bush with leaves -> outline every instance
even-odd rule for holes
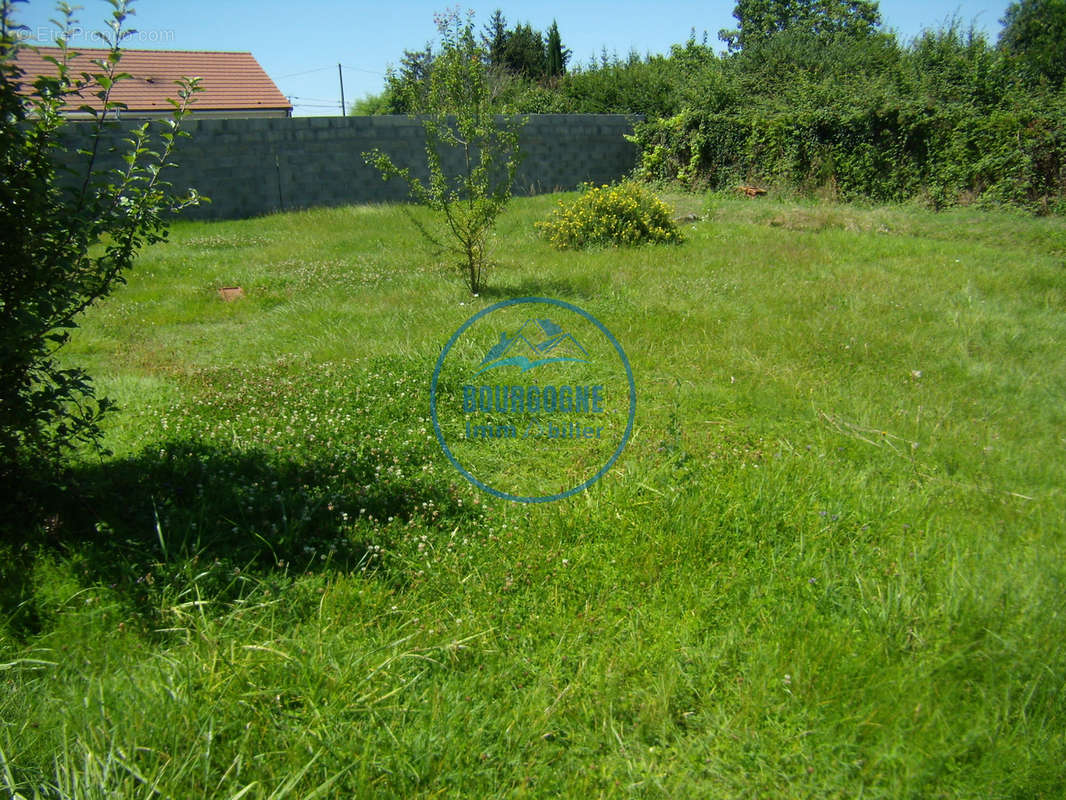
[[[100,441],[99,421],[111,404],[95,395],[89,376],[81,369],[62,366],[57,357],[81,313],[121,284],[140,247],[166,238],[166,214],[198,201],[195,192],[179,199],[160,175],[170,165],[182,118],[199,87],[195,79],[179,83],[173,112],[159,135],[156,149],[147,123],[130,131],[120,170],[103,170],[99,165],[104,119],[122,107],[112,99],[115,85],[128,76],[120,71],[120,43],[132,32],[124,26],[131,11],[128,0],[113,0],[105,54],[91,60],[78,56],[66,44],[76,24],[70,8],[60,3],[63,27],[57,39],[59,57],[48,57],[56,74],[28,80],[17,66],[16,56],[23,43],[8,0],[0,2],[0,208],[0,422],[0,483],[9,487],[34,472],[47,476],[73,447]],[[67,109],[78,106],[79,92],[99,98],[94,114],[92,147],[75,155],[67,151],[62,141]]]
[[[785,31],[801,32],[818,38],[842,36],[861,38],[871,35],[881,24],[878,0],[737,0],[733,15],[739,24],[736,30],[721,30],[718,37],[727,43],[730,51],[738,51],[764,42]]]
[[[408,106],[420,114],[425,134],[428,178],[419,178],[408,168],[399,168],[387,154],[377,149],[363,154],[364,160],[378,169],[384,178],[399,177],[407,183],[413,200],[437,212],[443,219],[445,235],[441,236],[420,223],[415,224],[430,243],[456,256],[472,293],[478,293],[489,262],[486,243],[498,217],[510,199],[519,161],[518,129],[522,121],[494,115],[484,52],[474,38],[472,21],[454,11],[436,16],[443,47],[435,58],[424,95],[410,98]]]
[[[678,243],[682,241],[682,234],[672,219],[669,207],[644,186],[635,182],[628,181],[615,185],[585,185],[580,196],[572,200],[561,200],[549,220],[535,223],[536,228],[558,249],[575,249],[593,246],[630,246],[659,243]]]
[[[639,150],[638,178],[677,182],[695,189],[733,190],[738,184],[756,184],[849,200],[892,202],[917,200],[938,208],[963,203],[1008,203],[1043,213],[1066,211],[1066,91],[1027,86],[1014,61],[978,32],[954,23],[937,31],[927,31],[904,48],[892,35],[872,31],[860,36],[835,33],[824,35],[797,28],[784,29],[746,45],[740,53],[716,60],[698,58],[690,74],[698,76],[700,91],[683,91],[683,107],[677,112],[637,124],[631,138]]]
[[[1066,76],[1066,0],[1017,0],[1008,6],[1001,21],[1004,27],[1000,35],[999,45],[1017,60],[1027,81],[1038,84],[1044,80],[1053,88],[1062,87]]]

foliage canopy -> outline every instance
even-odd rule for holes
[[[734,30],[723,30],[718,35],[732,51],[738,51],[750,46],[765,43],[778,33],[789,31],[802,33],[822,38],[840,35],[864,37],[876,31],[881,22],[877,0],[738,0],[733,15],[739,26]]]
[[[1030,81],[1044,80],[1056,87],[1061,86],[1066,75],[1066,0],[1019,0],[1008,7],[1001,22],[1004,26],[999,42],[1004,49],[1017,58]]]
[[[111,0],[112,10],[105,38],[107,54],[92,60],[90,71],[75,72],[67,42],[76,24],[72,9],[61,3],[62,30],[57,40],[61,55],[49,59],[57,75],[37,77],[31,84],[14,61],[23,46],[10,0],[5,0],[0,5],[0,164],[4,178],[0,186],[0,343],[0,477],[6,484],[12,476],[53,468],[70,448],[100,440],[99,422],[111,404],[96,397],[90,378],[83,369],[62,367],[57,358],[82,312],[120,285],[141,247],[167,237],[167,214],[199,201],[195,192],[179,198],[162,178],[182,131],[180,125],[199,87],[196,79],[179,82],[172,112],[155,143],[148,122],[130,131],[120,169],[104,170],[100,165],[100,138],[108,117],[122,106],[111,98],[115,86],[129,76],[121,71],[121,44],[128,35],[129,0]],[[81,106],[94,114],[91,148],[72,154],[63,140],[66,107],[76,105],[79,93],[95,95],[100,107]]]
[[[475,39],[471,19],[463,20],[457,11],[436,16],[442,43],[424,86],[417,84],[407,86],[407,101],[422,121],[425,134],[428,177],[420,178],[409,168],[400,168],[381,149],[364,153],[364,159],[381,171],[383,178],[397,177],[406,182],[413,198],[442,216],[446,235],[441,237],[416,221],[421,233],[433,244],[456,255],[472,293],[478,293],[489,261],[487,250],[489,236],[497,218],[510,199],[519,160],[518,121],[499,118],[494,113],[484,50]]]
[[[736,7],[737,30],[721,32],[731,52],[719,53],[694,34],[664,55],[599,56],[545,83],[505,70],[491,74],[491,102],[496,111],[518,113],[624,113],[644,116],[634,139],[639,148],[639,175],[659,180],[677,180],[692,187],[730,188],[738,183],[756,183],[842,198],[897,202],[914,198],[936,207],[975,202],[1009,203],[1042,212],[1066,212],[1066,0],[1022,0],[1009,6],[999,44],[955,21],[903,43],[894,33],[882,31],[879,7],[875,0],[739,0]],[[508,36],[507,22],[499,12],[486,28],[486,50],[491,54]],[[417,74],[410,70],[396,86],[411,84],[407,97],[418,93]]]

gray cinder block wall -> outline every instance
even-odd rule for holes
[[[178,166],[164,175],[179,191],[192,186],[213,201],[187,210],[183,216],[204,219],[232,219],[316,206],[401,201],[407,200],[406,186],[398,180],[383,181],[377,170],[365,164],[361,153],[377,147],[390,155],[398,166],[409,166],[414,174],[425,176],[424,136],[421,122],[406,116],[373,116],[186,120],[185,127],[192,137],[181,139],[175,158]],[[513,189],[519,194],[533,194],[574,188],[584,181],[603,183],[623,178],[635,165],[636,148],[623,137],[631,132],[636,118],[623,115],[549,114],[529,116],[519,135],[523,158]],[[67,126],[66,134],[74,148],[88,146],[94,124],[78,122]],[[118,123],[106,131],[103,151],[128,136],[129,125]],[[119,166],[114,156],[102,159],[103,166]]]

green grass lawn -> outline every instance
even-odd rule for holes
[[[1066,795],[1066,221],[971,209],[947,212],[670,195],[677,213],[701,212],[680,246],[556,253],[533,232],[557,198],[515,200],[498,227],[497,266],[476,298],[422,246],[399,207],[347,207],[232,222],[174,224],[170,242],[145,251],[125,286],[89,313],[64,357],[87,368],[122,408],[107,424],[108,457],[86,455],[31,547],[0,552],[0,794],[74,798],[551,797],[1061,798]],[[588,491],[557,503],[522,505],[498,500],[467,485],[438,448],[429,416],[429,383],[440,349],[463,320],[503,298],[552,297],[584,307],[615,334],[631,360],[639,396],[633,438],[611,471]],[[246,297],[223,303],[217,288],[236,284]]]

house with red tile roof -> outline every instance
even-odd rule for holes
[[[190,110],[196,118],[287,117],[292,115],[292,106],[250,52],[147,50],[123,50],[117,70],[131,75],[115,84],[110,99],[126,105],[115,115],[122,119],[145,118],[168,115],[172,110],[167,98],[177,98],[178,89],[175,82],[184,77],[200,77],[202,88]],[[25,46],[18,48],[15,61],[23,73],[22,82],[28,89],[38,75],[57,75],[57,68],[46,57],[61,59],[62,53],[58,48]],[[72,74],[102,72],[92,61],[106,58],[108,51],[103,49],[80,49],[70,62]],[[64,112],[72,119],[91,117],[78,106],[86,105],[98,109],[102,107],[101,100],[95,96],[99,86],[91,86],[83,90],[80,98],[72,97]]]

